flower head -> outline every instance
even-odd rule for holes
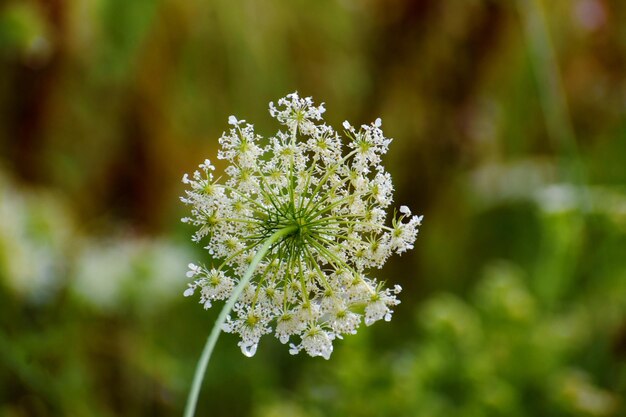
[[[400,253],[413,248],[422,216],[413,216],[407,206],[401,206],[400,213],[387,222],[387,210],[391,204],[393,188],[391,177],[381,164],[381,156],[385,154],[391,141],[382,134],[380,119],[357,129],[344,121],[347,148],[338,133],[322,121],[323,105],[315,106],[311,98],[300,98],[295,92],[278,101],[278,108],[270,102],[270,114],[285,128],[266,140],[255,133],[253,125],[230,116],[231,127],[219,140],[218,158],[228,162],[224,180],[214,179],[214,166],[207,159],[192,176],[184,175],[183,182],[189,187],[181,201],[191,206],[191,216],[182,220],[198,228],[192,240],[206,240],[206,247],[216,266],[207,267],[191,264],[187,277],[194,278],[183,295],[190,296],[199,291],[201,304],[208,309],[214,301],[227,300],[259,249],[269,237],[283,229],[284,233],[271,247],[254,272],[252,279],[236,303],[222,330],[241,335],[239,346],[248,357],[255,353],[260,337],[271,332],[283,343],[290,342],[290,352],[294,354],[302,350],[313,356],[331,357],[334,339],[356,332],[362,321],[369,325],[381,319],[390,320],[401,288],[385,289],[368,271],[373,268],[381,268],[392,253]]]

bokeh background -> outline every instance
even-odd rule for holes
[[[405,288],[392,323],[377,324],[337,343],[331,361],[291,355],[277,340],[266,336],[254,358],[243,358],[232,335],[222,335],[203,386],[198,415],[271,417],[372,416],[626,416],[626,2],[619,0],[269,0],[0,0],[0,416],[180,416],[198,357],[216,314],[184,297],[186,264],[208,256],[190,242],[191,229],[178,220],[187,213],[178,200],[184,189],[179,179],[207,157],[215,159],[217,141],[231,114],[254,123],[260,133],[273,134],[278,127],[269,117],[267,103],[295,90],[327,105],[326,119],[338,129],[346,119],[357,125],[382,117],[385,133],[395,139],[384,161],[396,184],[396,201],[426,216],[415,250],[389,261],[378,277]]]

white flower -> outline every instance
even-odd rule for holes
[[[381,164],[381,156],[386,153],[391,140],[383,136],[380,119],[357,130],[347,122],[343,123],[349,146],[344,149],[340,135],[322,121],[323,105],[315,106],[311,98],[301,98],[295,92],[270,105],[270,113],[285,129],[266,139],[256,134],[252,125],[231,116],[228,123],[233,127],[219,139],[218,158],[229,162],[222,181],[213,178],[214,167],[207,159],[194,174],[182,177],[188,188],[181,200],[191,207],[191,215],[182,220],[197,227],[193,241],[203,241],[216,266],[206,268],[190,263],[188,277],[193,279],[183,294],[189,297],[199,290],[201,304],[208,309],[215,301],[229,299],[260,248],[268,238],[283,230],[285,234],[271,246],[259,264],[222,328],[241,337],[239,345],[246,356],[254,355],[261,336],[272,332],[283,344],[297,338],[290,346],[290,353],[304,351],[313,356],[330,357],[335,339],[347,334],[355,334],[362,321],[369,325],[379,320],[391,318],[400,288],[386,289],[367,272],[371,268],[381,268],[392,253],[403,253],[413,247],[421,220],[405,206],[400,206],[400,216],[387,221],[387,213],[393,199],[393,180]]]
[[[297,346],[292,344],[290,347],[290,354],[296,354],[303,349],[312,357],[320,356],[328,360],[333,350],[332,340],[336,337],[333,333],[326,331],[319,325],[315,324],[312,324],[304,333],[301,344]]]
[[[298,132],[305,135],[311,135],[316,131],[317,127],[313,120],[321,120],[322,116],[320,116],[325,112],[324,103],[317,107],[313,106],[313,100],[309,97],[300,99],[298,93],[294,92],[279,100],[277,105],[285,107],[282,109],[277,109],[271,101],[270,106],[270,114],[284,124],[288,126],[291,133],[295,135]]]

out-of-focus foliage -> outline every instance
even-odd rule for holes
[[[330,361],[289,356],[278,341],[268,341],[253,359],[243,357],[228,334],[218,345],[202,391],[198,413],[219,416],[623,416],[626,410],[626,110],[626,2],[606,0],[541,1],[329,0],[206,0],[6,0],[0,3],[0,416],[152,416],[180,414],[198,355],[215,315],[184,298],[186,263],[206,255],[187,238],[193,232],[177,221],[184,213],[178,199],[182,174],[213,154],[230,113],[255,122],[259,133],[270,129],[266,103],[294,90],[325,102],[335,127],[345,119],[366,124],[381,116],[386,133],[395,138],[385,162],[398,188],[395,197],[426,217],[415,250],[376,272],[379,278],[403,284],[402,302],[389,326],[374,326],[338,343]]]

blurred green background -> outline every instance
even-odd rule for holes
[[[268,136],[277,130],[267,111],[267,103],[295,90],[327,104],[326,120],[338,129],[346,119],[357,125],[382,117],[385,133],[395,139],[384,162],[395,180],[397,205],[406,204],[426,218],[414,251],[391,260],[377,277],[404,286],[392,323],[375,325],[337,343],[331,361],[289,355],[285,346],[266,336],[254,358],[243,358],[232,335],[222,335],[203,386],[198,415],[271,417],[370,416],[626,416],[626,2],[619,0],[334,0],[0,0],[0,416],[180,416],[198,357],[216,314],[182,297],[187,263],[207,256],[188,239],[193,231],[178,220],[187,213],[177,199],[184,191],[179,179],[207,157],[215,160],[217,140],[231,114],[254,123],[260,133]]]

